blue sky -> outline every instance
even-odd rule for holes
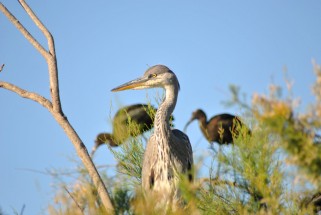
[[[310,89],[315,79],[312,69],[312,58],[321,64],[321,2],[316,0],[306,1],[184,1],[52,1],[41,2],[30,0],[29,4],[54,36],[58,62],[61,99],[64,112],[88,148],[92,147],[94,138],[99,131],[111,131],[109,116],[113,116],[119,106],[147,102],[146,95],[151,98],[162,90],[127,91],[116,93],[109,92],[112,88],[142,75],[148,67],[157,64],[166,64],[178,75],[181,87],[177,106],[174,112],[176,128],[182,129],[194,109],[201,108],[210,116],[224,112],[240,114],[239,108],[226,108],[221,101],[227,101],[230,95],[228,87],[231,83],[240,86],[242,91],[247,94],[249,101],[254,92],[267,93],[269,83],[284,85],[284,68],[287,68],[288,76],[294,80],[293,93],[302,99],[302,111],[313,99]],[[49,176],[22,169],[42,171],[49,169],[73,169],[76,165],[69,160],[76,157],[74,147],[46,109],[35,102],[23,99],[12,93],[0,88],[0,148],[0,206],[5,213],[12,213],[13,209],[19,210],[26,204],[25,214],[43,214],[54,194],[53,179]],[[49,97],[47,65],[45,61],[6,18],[2,13],[0,19],[0,64],[5,63],[5,68],[0,74],[0,80],[10,82],[28,90],[37,92],[44,96]],[[46,40],[16,1],[3,0],[3,4],[25,25],[41,44],[46,45]],[[199,131],[197,123],[192,123],[187,132],[197,153],[204,153],[208,144]],[[115,164],[112,155],[105,149],[100,149],[94,160],[99,164]]]

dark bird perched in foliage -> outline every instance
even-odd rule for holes
[[[97,135],[94,146],[92,150],[91,155],[93,155],[99,146],[107,142],[110,146],[114,147],[118,146],[124,142],[130,137],[135,137],[144,133],[149,130],[153,127],[154,116],[156,112],[155,108],[146,104],[135,104],[133,105],[126,106],[118,110],[114,117],[112,122],[113,132],[111,133],[101,133]],[[135,124],[135,126],[130,126],[130,122]]]
[[[158,195],[166,202],[170,201],[170,199],[177,200],[179,195],[178,188],[179,175],[182,173],[186,174],[191,181],[192,179],[191,169],[193,164],[192,148],[188,136],[179,130],[170,128],[170,117],[176,105],[179,88],[180,88],[178,80],[176,76],[168,67],[161,65],[156,65],[147,70],[142,77],[126,83],[115,88],[111,91],[118,91],[130,89],[136,89],[155,88],[162,87],[165,91],[165,96],[156,113],[154,124],[154,132],[148,141],[144,155],[142,170],[142,186],[145,192]],[[159,204],[162,205],[163,201]]]
[[[211,143],[216,142],[220,144],[226,144],[233,143],[233,134],[237,135],[238,133],[237,129],[239,124],[240,126],[244,126],[244,125],[238,117],[230,114],[226,114],[226,113],[213,116],[209,121],[207,121],[207,117],[204,111],[200,109],[198,109],[192,113],[192,117],[191,118],[187,123],[184,128],[184,131],[186,131],[188,125],[195,120],[198,120],[200,128],[203,134],[207,140]]]

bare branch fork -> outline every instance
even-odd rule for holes
[[[13,92],[25,98],[35,101],[43,106],[51,113],[54,118],[63,129],[73,144],[76,150],[78,155],[87,169],[92,180],[97,189],[99,195],[106,210],[110,211],[114,210],[113,206],[106,188],[94,164],[91,159],[85,146],[72,126],[64,115],[61,106],[59,91],[58,77],[58,73],[55,49],[54,40],[51,34],[24,0],[18,0],[21,5],[32,20],[42,32],[45,36],[48,42],[48,51],[38,42],[9,10],[0,2],[0,10],[17,28],[23,35],[47,61],[49,74],[50,85],[51,101],[39,94],[22,89],[15,85],[7,82],[0,81],[0,88],[3,88]]]

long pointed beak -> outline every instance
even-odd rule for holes
[[[186,125],[184,127],[183,131],[186,133],[187,128],[189,125],[190,124],[195,120],[192,118],[186,123]]]
[[[111,91],[114,92],[126,90],[131,89],[142,89],[147,87],[148,86],[144,85],[148,79],[149,78],[143,77],[139,78],[138,78],[134,80],[128,82],[112,89]]]

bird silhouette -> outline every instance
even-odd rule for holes
[[[216,142],[221,145],[226,144],[233,143],[233,133],[235,136],[235,138],[238,134],[238,127],[241,126],[245,126],[237,116],[225,113],[213,116],[212,118],[207,121],[207,117],[204,111],[200,109],[198,109],[192,113],[192,117],[191,118],[187,123],[184,128],[185,132],[189,124],[193,122],[194,120],[198,120],[200,129],[207,140],[207,141],[211,143]]]
[[[153,123],[156,110],[153,106],[146,104],[135,104],[120,108],[116,113],[113,119],[112,124],[113,129],[112,133],[99,133],[96,138],[94,147],[93,148],[91,154],[93,156],[98,147],[107,142],[111,147],[116,147],[123,143],[130,137],[135,137],[144,133],[149,130],[153,127]]]

